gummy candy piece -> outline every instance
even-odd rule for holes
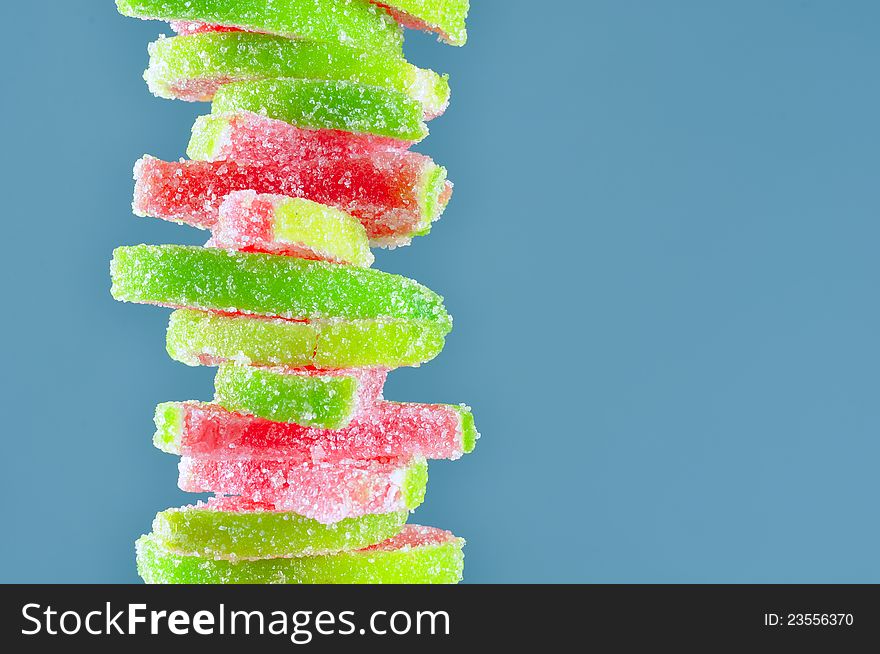
[[[247,457],[269,459],[284,459],[291,463],[339,463],[355,460],[369,460],[386,458],[407,459],[413,457],[454,460],[473,450],[478,436],[471,410],[466,406],[437,405],[379,402],[353,419],[345,428],[334,430],[316,429],[237,413],[216,404],[184,402],[159,404],[156,411],[154,444],[158,449],[171,454],[209,458]]]
[[[302,127],[316,129],[333,129],[419,142],[428,135],[422,105],[404,93],[388,89],[341,81],[309,80],[283,78],[230,83],[220,87],[213,98],[212,113],[250,111]]]
[[[469,9],[469,0],[374,0],[375,4],[386,8],[393,17],[403,26],[413,29],[437,33],[440,40],[451,45],[460,46],[465,45],[467,39],[466,20]]]
[[[286,366],[297,368],[312,365],[318,338],[318,329],[314,323],[226,315],[190,310],[176,310],[171,315],[166,336],[166,346],[169,356],[173,359],[191,366],[206,365],[216,365],[223,362],[235,362],[243,365]]]
[[[175,20],[169,20],[169,25],[174,32],[180,36],[184,36],[207,33],[214,33],[243,32],[249,30],[244,30],[238,27],[224,26],[193,21]]]
[[[264,252],[369,267],[374,261],[365,229],[357,219],[338,209],[300,198],[291,198],[279,195],[259,194],[253,191],[236,191],[229,194],[221,205],[217,224],[213,228],[209,246],[251,252]]]
[[[464,541],[443,530],[407,524],[397,536],[368,548],[329,555],[288,558],[269,558],[252,561],[235,561],[188,556],[167,548],[153,535],[143,536],[136,543],[138,572],[145,582],[151,584],[439,584],[454,584],[462,579]]]
[[[301,463],[284,460],[237,458],[183,457],[179,464],[179,489],[190,492],[210,492],[226,495],[239,495],[275,506],[277,510],[290,511],[326,524],[367,514],[412,510],[423,502],[427,480],[427,462],[423,459],[408,461],[366,461],[335,464],[323,463]]]
[[[215,401],[226,409],[258,415],[277,422],[337,429],[346,426],[352,417],[372,407],[380,399],[388,370],[377,368],[341,371],[293,371],[224,364],[219,367],[215,377]],[[214,438],[223,438],[223,435],[214,434]]]
[[[251,2],[239,0],[116,0],[118,11],[124,15],[137,18],[208,23],[295,38],[352,45],[377,54],[400,56],[403,41],[401,30],[384,11],[371,5],[365,0],[279,0]]]
[[[378,366],[388,368],[419,365],[437,356],[443,348],[450,325],[433,321],[396,319],[300,322],[243,316],[233,316],[189,310],[178,310],[171,314],[166,339],[167,351],[174,360],[193,366],[233,362],[246,365],[334,368],[344,368]]]
[[[343,159],[357,157],[380,157],[390,149],[401,155],[411,146],[412,142],[335,130],[312,130],[299,127],[250,112],[233,112],[224,114],[211,114],[198,117],[193,126],[187,154],[192,160],[213,161],[233,161],[246,164],[272,163],[280,166],[306,161],[313,163],[322,159]],[[412,160],[411,166],[415,166],[428,157],[415,153],[408,153]]]
[[[260,253],[243,253],[211,248],[171,245],[117,247],[111,263],[112,293],[117,300],[140,303],[246,313],[293,319],[347,318],[351,319],[404,318],[431,320],[448,325],[450,321],[441,297],[413,280],[371,269],[359,268]]]
[[[450,92],[448,78],[429,70],[420,69],[401,58],[371,56],[359,50],[338,44],[291,40],[271,35],[240,32],[213,32],[161,39],[149,45],[150,62],[144,77],[151,91],[160,97],[193,101],[210,101],[219,87],[232,82],[279,78],[292,78],[346,81],[386,88],[404,93],[421,104],[426,115],[432,117],[442,114],[448,104]]]
[[[317,348],[314,355],[314,365],[320,368],[382,366],[391,368],[403,366],[416,366],[433,358],[443,349],[446,334],[451,330],[451,319],[442,321],[391,319],[369,320],[332,320],[317,324],[319,330]]]
[[[208,229],[217,224],[220,205],[230,192],[250,189],[257,193],[299,197],[335,207],[358,218],[365,228],[370,239],[378,245],[399,245],[407,243],[415,236],[428,233],[433,221],[439,218],[451,195],[451,186],[446,180],[446,170],[428,159],[390,153],[383,157],[337,159],[299,160],[281,165],[270,162],[262,164],[240,164],[236,162],[208,162],[198,161],[166,162],[147,156],[138,162],[135,169],[136,181],[133,208],[137,215],[154,217]]]
[[[362,548],[379,543],[398,534],[405,524],[408,514],[404,511],[348,518],[331,525],[326,525],[292,512],[276,510],[274,506],[239,498],[210,498],[204,503],[164,511],[157,514],[152,526],[154,536],[164,546],[182,554],[207,558],[252,559],[318,555]]]

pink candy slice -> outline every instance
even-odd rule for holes
[[[291,511],[326,524],[334,523],[349,517],[414,509],[423,499],[427,474],[425,461],[408,462],[390,461],[355,462],[344,464],[297,464],[285,461],[249,460],[218,460],[183,457],[179,465],[179,488],[189,492],[212,492],[224,495],[241,495],[254,502],[271,504],[279,511]]]
[[[293,161],[308,161],[354,157],[380,157],[390,150],[399,153],[406,152],[413,143],[379,136],[326,129],[318,130],[304,129],[286,122],[249,112],[239,112],[199,117],[193,128],[193,139],[188,150],[191,158],[212,161],[232,160],[242,163],[255,163],[272,162],[278,165],[284,165]],[[427,157],[417,153],[411,153],[412,166],[420,165]],[[210,138],[203,135],[204,130],[212,134]],[[210,145],[196,145],[207,141]]]

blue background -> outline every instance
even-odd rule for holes
[[[394,400],[470,402],[484,436],[475,454],[455,463],[436,463],[419,522],[446,527],[468,538],[466,578],[472,582],[880,582],[878,343],[880,320],[877,298],[880,123],[880,4],[868,0],[560,1],[537,12],[535,2],[476,0],[467,48],[455,50],[410,32],[407,48],[414,62],[452,73],[454,104],[421,148],[449,168],[457,194],[434,234],[405,249],[380,254],[378,267],[412,276],[445,295],[457,327],[443,355],[428,365],[394,373],[385,394]],[[158,401],[211,397],[212,370],[181,367],[164,355],[165,310],[113,303],[108,292],[109,253],[119,243],[204,241],[199,231],[130,216],[132,163],[145,151],[167,159],[182,156],[193,118],[208,107],[153,99],[141,79],[148,42],[167,27],[118,17],[111,1],[16,3],[0,46],[4,66],[0,174],[3,181],[3,415],[1,581],[12,582],[136,582],[132,544],[156,511],[188,500],[176,487],[176,461],[150,446],[152,408]]]

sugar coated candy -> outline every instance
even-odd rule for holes
[[[208,32],[161,39],[149,45],[150,63],[144,76],[151,91],[159,97],[198,101],[210,101],[220,86],[233,82],[281,78],[345,81],[386,88],[404,93],[422,105],[425,116],[432,117],[441,114],[447,106],[450,93],[447,78],[432,71],[418,68],[398,57],[377,56],[337,42],[320,42],[289,39],[272,35],[239,32]]]
[[[187,149],[189,160],[163,161],[146,155],[135,166],[134,213],[211,231],[205,246],[141,245],[116,248],[111,263],[112,294],[117,300],[170,307],[165,346],[170,357],[187,365],[217,367],[212,401],[165,402],[156,407],[154,446],[178,458],[178,487],[186,492],[214,494],[210,499],[157,513],[150,532],[135,543],[139,575],[148,583],[456,583],[462,579],[464,541],[443,530],[406,524],[408,514],[425,500],[429,460],[455,460],[473,451],[479,435],[469,406],[388,402],[383,391],[389,370],[428,362],[440,352],[453,325],[441,296],[411,279],[375,270],[371,247],[397,247],[429,232],[446,208],[454,189],[445,168],[411,148],[428,135],[427,122],[446,111],[450,95],[448,77],[410,64],[403,55],[403,27],[432,32],[448,44],[464,45],[469,0],[116,0],[121,14],[168,23],[177,35],[150,43],[146,84],[159,97],[211,103],[210,113],[196,118]]]
[[[211,458],[248,457],[252,459],[284,459],[292,463],[364,461],[391,458],[457,459],[473,450],[479,436],[470,409],[464,406],[400,403],[380,401],[351,420],[347,426],[339,429],[323,429],[282,422],[236,412],[220,405],[195,402],[164,403],[157,407],[155,419],[157,429],[154,438],[154,446],[168,453],[205,459]]]
[[[284,459],[280,460],[242,457],[223,458],[203,457],[181,457],[178,484],[181,490],[243,496],[252,500],[271,504],[280,510],[290,511],[326,524],[367,514],[412,510],[423,502],[427,482],[427,464],[425,459],[361,461],[341,463],[299,463]]]
[[[253,191],[236,191],[229,194],[221,204],[217,223],[212,227],[212,236],[208,245],[221,248],[250,252],[262,252],[369,267],[374,261],[366,231],[357,219],[341,210],[304,199],[270,194],[258,194]]]
[[[377,5],[384,6],[399,23],[408,28],[437,33],[441,40],[451,45],[463,46],[467,41],[466,20],[469,9],[469,0],[374,0]]]
[[[138,18],[205,23],[269,33],[292,38],[354,45],[368,51],[399,57],[402,46],[402,33],[387,13],[363,0],[216,0],[117,0],[117,9],[124,15]]]
[[[354,369],[335,371],[269,369],[227,364],[219,366],[214,382],[216,402],[227,409],[263,417],[273,421],[334,429],[344,427],[355,416],[368,411],[381,397],[387,371],[380,368]]]
[[[302,367],[311,366],[328,369],[377,366],[389,368],[419,365],[433,358],[442,351],[450,323],[430,320],[385,318],[360,320],[336,320],[304,322],[189,310],[179,310],[172,313],[166,335],[166,350],[174,360],[193,366],[234,362],[246,365]]]
[[[228,195],[236,191],[251,190],[257,193],[296,197],[335,207],[360,219],[370,240],[379,245],[395,246],[408,243],[412,238],[429,232],[432,222],[439,218],[450,198],[452,188],[446,177],[446,170],[428,159],[389,153],[383,156],[341,159],[300,160],[278,164],[270,161],[258,163],[188,161],[166,162],[150,157],[143,157],[134,168],[136,181],[133,207],[136,214],[187,224],[198,228],[211,229],[217,224],[221,205]]]
[[[258,253],[241,253],[211,248],[171,245],[152,246],[140,245],[116,248],[111,262],[112,294],[117,300],[140,303],[246,313],[293,319],[315,319],[344,318],[351,319],[406,318],[436,321],[441,324],[449,324],[450,319],[439,296],[413,280],[374,270]]]
[[[186,153],[192,160],[213,161],[233,161],[246,164],[272,163],[281,166],[295,165],[299,162],[315,163],[323,159],[342,160],[347,158],[380,157],[388,150],[400,154],[412,147],[412,142],[366,134],[358,134],[337,130],[318,130],[302,128],[255,113],[237,112],[208,114],[197,118],[193,125],[191,138]],[[411,153],[413,167],[428,158],[421,154]]]
[[[328,555],[236,561],[187,555],[168,547],[153,535],[143,536],[136,544],[138,572],[147,583],[180,584],[424,584],[458,583],[462,578],[464,541],[443,530],[407,524],[397,536],[371,547]]]
[[[379,514],[370,514],[326,525],[292,512],[278,510],[272,505],[237,497],[218,497],[189,506],[159,512],[153,522],[152,535],[166,547],[183,554],[208,558],[243,559],[280,558],[318,555],[362,548],[379,543],[397,535],[406,523],[407,511]]]
[[[346,426],[352,418],[377,402],[386,375],[383,369],[372,369],[337,371],[277,371],[226,364],[219,368],[215,381],[216,396],[226,401],[225,407],[239,408],[244,404],[271,416],[274,420],[327,429],[337,429]],[[162,419],[165,430],[178,431],[197,428],[191,412],[173,411],[170,405],[161,405],[157,414],[157,423]],[[225,441],[222,433],[212,433],[209,438],[218,442]],[[234,443],[229,443],[228,449],[235,448]]]
[[[221,32],[219,33],[250,31],[237,27],[219,25],[194,21],[178,20],[168,20],[169,25],[175,33],[182,36],[206,33]]]
[[[219,88],[213,98],[212,113],[250,111],[305,128],[318,129],[333,129],[418,142],[427,136],[428,130],[424,122],[425,114],[421,104],[404,93],[384,88],[343,81],[311,80],[284,78],[230,83]]]

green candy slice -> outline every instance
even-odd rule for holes
[[[314,365],[321,368],[382,366],[392,368],[404,366],[416,366],[433,358],[443,349],[445,338],[451,328],[451,323],[438,321],[431,322],[423,320],[369,320],[347,321],[338,320],[320,323],[318,344],[314,356]]]
[[[117,0],[117,9],[121,14],[132,17],[173,21],[189,21],[241,28],[257,32],[264,32],[297,39],[354,45],[370,52],[400,56],[403,38],[401,30],[384,11],[372,5],[366,0]]]
[[[272,201],[273,209],[271,213],[271,244],[283,246],[287,244],[303,244],[338,261],[368,268],[374,261],[374,257],[370,251],[368,238],[362,224],[358,220],[338,209],[301,198],[285,198]],[[222,220],[217,231],[221,234],[226,225]]]
[[[213,99],[212,113],[247,111],[309,129],[330,129],[381,136],[408,141],[421,141],[429,132],[424,122],[422,105],[405,94],[398,91],[348,82],[293,79],[285,78],[232,83],[219,88]]]
[[[152,246],[139,245],[115,249],[111,264],[112,296],[121,301],[254,314],[292,319],[321,319],[336,318],[357,319],[400,318],[435,321],[449,326],[450,321],[441,297],[413,280],[374,270],[268,254],[232,252],[220,249],[171,245]]]
[[[295,374],[270,369],[224,364],[219,367],[215,377],[215,401],[229,411],[256,415],[273,421],[333,429],[342,428],[365,405],[375,402],[381,394],[385,376],[384,370],[353,371],[349,374]]]
[[[428,584],[456,583],[462,579],[464,541],[440,530],[408,525],[395,537],[377,546],[327,555],[236,561],[186,555],[166,546],[154,535],[143,536],[136,543],[138,572],[147,584]]]
[[[144,76],[151,91],[159,97],[197,101],[210,101],[219,87],[227,83],[275,78],[289,78],[345,81],[386,88],[403,93],[421,104],[426,115],[433,116],[442,113],[448,103],[450,94],[448,76],[441,76],[430,70],[420,69],[401,58],[372,56],[360,50],[339,44],[292,40],[272,35],[241,32],[214,32],[160,39],[149,46],[150,62]]]
[[[466,20],[469,9],[469,0],[382,0],[380,4],[386,7],[395,18],[404,26],[437,33],[440,40],[454,46],[462,46],[467,42]]]
[[[280,320],[233,317],[191,310],[176,310],[171,315],[166,335],[166,348],[170,358],[191,366],[206,365],[216,365],[221,362],[231,361],[244,365],[279,365],[297,368],[312,365],[319,332],[314,324]]]
[[[165,547],[186,555],[210,558],[251,559],[278,557],[311,556],[362,548],[384,541],[398,534],[409,516],[406,511],[349,518],[333,524],[324,524],[294,513],[264,509],[258,506],[241,511],[237,505],[249,504],[233,498],[222,498],[208,503],[167,510],[157,514],[152,526],[154,536]],[[221,510],[228,504],[238,510]]]
[[[189,310],[178,310],[171,314],[166,337],[167,352],[175,360],[191,366],[214,365],[226,361],[247,365],[332,368],[417,366],[432,359],[442,351],[449,328],[448,324],[423,320],[389,319],[299,323],[290,321],[225,315]]]

